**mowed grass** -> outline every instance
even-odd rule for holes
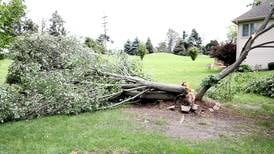
[[[115,152],[146,153],[210,153],[214,154],[225,153],[250,153],[271,154],[274,150],[274,138],[261,136],[260,134],[252,136],[247,136],[235,138],[231,137],[221,137],[218,139],[214,139],[202,141],[189,141],[170,138],[159,132],[148,131],[143,126],[136,122],[135,118],[133,113],[124,113],[121,108],[110,110],[92,113],[85,113],[75,116],[54,116],[30,120],[0,124],[0,153],[70,153],[73,151],[78,151],[84,153],[94,151],[106,153],[111,151]],[[192,62],[189,57],[183,57],[167,54],[153,54],[145,56],[144,63],[144,67],[146,72],[151,74],[154,79],[165,82],[179,84],[183,81],[189,82],[193,87],[197,88],[203,78],[210,74],[214,73],[207,70],[206,65],[214,61],[206,56],[199,56],[196,62]],[[11,61],[9,60],[0,61],[1,73],[2,77],[0,82],[3,83],[9,65]],[[259,96],[251,94],[244,94],[247,98],[241,98],[243,102],[249,98],[248,95],[252,95],[253,99],[262,100]]]
[[[177,84],[181,84],[182,82],[186,82],[190,84],[193,88],[198,88],[202,80],[202,79],[211,74],[218,72],[218,69],[213,70],[209,71],[207,65],[211,64],[215,61],[213,59],[203,55],[199,55],[195,61],[192,61],[190,57],[182,56],[177,56],[172,54],[162,53],[157,53],[155,54],[146,55],[143,62],[144,68],[145,73],[151,75],[152,78],[158,81]]]
[[[146,131],[134,121],[132,115],[128,113],[121,112],[119,108],[115,110],[111,110],[93,113],[87,113],[76,116],[56,116],[27,121],[8,123],[0,125],[0,153],[27,153],[25,154],[34,153],[70,153],[73,151],[79,151],[83,153],[92,151],[103,152],[105,153],[109,151],[121,152],[146,153],[193,153],[193,151],[182,142],[178,140],[173,140],[159,134]]]

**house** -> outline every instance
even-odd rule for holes
[[[249,37],[249,36],[253,34],[263,21],[265,16],[268,14],[271,8],[269,1],[269,0],[262,0],[261,4],[257,6],[253,6],[249,11],[236,18],[233,22],[238,25],[237,44],[237,58],[238,58],[244,45]],[[273,62],[274,62],[274,49],[268,48],[257,48],[255,49],[250,51],[249,54],[244,62],[244,64],[248,64],[249,65],[254,69],[267,69],[268,67],[268,63]],[[254,45],[262,43],[268,41],[274,41],[274,28],[266,33],[260,36],[254,43]],[[270,22],[269,25],[274,23],[274,15],[273,18]],[[272,1],[274,2],[274,0],[270,0]]]

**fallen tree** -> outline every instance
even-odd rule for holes
[[[93,111],[111,108],[126,103],[142,99],[165,100],[174,100],[178,97],[184,97],[188,96],[190,89],[185,85],[173,85],[155,82],[153,81],[143,73],[138,61],[130,60],[126,54],[120,53],[109,56],[96,53],[85,47],[79,42],[75,38],[62,36],[56,37],[44,34],[34,34],[32,35],[19,37],[12,46],[10,50],[12,55],[13,62],[9,69],[6,82],[7,84],[0,88],[0,121],[5,121],[31,118],[48,115],[63,114],[77,114],[81,112]],[[189,99],[189,104],[193,101]]]
[[[7,84],[0,88],[0,121],[3,122],[12,120],[27,119],[46,115],[67,114],[77,114],[83,112],[101,110],[115,107],[119,105],[144,99],[157,100],[172,100],[176,103],[179,98],[181,105],[181,110],[188,112],[190,109],[195,110],[198,108],[195,102],[201,100],[206,92],[210,87],[215,85],[221,80],[234,71],[241,64],[252,49],[259,48],[273,48],[274,41],[254,45],[256,39],[274,27],[274,25],[267,26],[274,12],[273,6],[271,11],[255,34],[250,37],[243,48],[240,56],[235,63],[225,69],[221,72],[204,80],[200,89],[195,97],[192,89],[185,82],[180,85],[173,85],[155,82],[145,75],[137,62],[130,60],[125,54],[121,53],[109,56],[97,54],[84,46],[74,38],[61,36],[57,37],[51,36],[44,34],[36,34],[19,37],[12,46],[10,50],[14,61],[10,67],[7,79]],[[216,111],[221,107],[219,105],[215,105]],[[172,110],[175,106],[170,107]]]

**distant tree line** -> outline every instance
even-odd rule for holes
[[[203,48],[202,43],[202,39],[196,29],[192,29],[191,33],[189,34],[188,35],[184,30],[181,36],[174,30],[170,28],[166,34],[166,41],[160,42],[156,48],[157,52],[164,52],[173,53],[177,55],[189,56],[189,49],[192,49],[190,48],[195,47],[199,49],[199,53]]]
[[[126,40],[128,41],[124,44],[124,49],[123,51],[128,54],[131,55],[136,55],[140,56],[140,57],[142,60],[145,55],[145,54],[149,54],[154,53],[154,48],[150,38],[147,39],[146,43],[144,43],[141,41],[136,37],[132,43],[130,40]]]

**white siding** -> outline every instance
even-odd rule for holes
[[[261,65],[263,70],[268,68],[267,64],[270,62],[274,62],[274,49],[262,48],[258,48],[253,50],[252,50],[247,57],[247,58],[244,62],[244,63],[249,65],[253,67],[253,68],[257,65]],[[243,47],[248,38],[249,37],[243,37],[242,34],[242,26],[246,23],[241,23],[238,28],[237,47],[237,58],[238,58]],[[254,45],[262,43],[268,41],[274,41],[274,29],[273,29],[268,32],[260,36],[254,44]],[[256,22],[256,26],[258,27],[261,23],[262,22]],[[273,20],[268,24],[273,24],[274,22],[274,20]],[[270,44],[273,45],[274,45],[274,44]]]

